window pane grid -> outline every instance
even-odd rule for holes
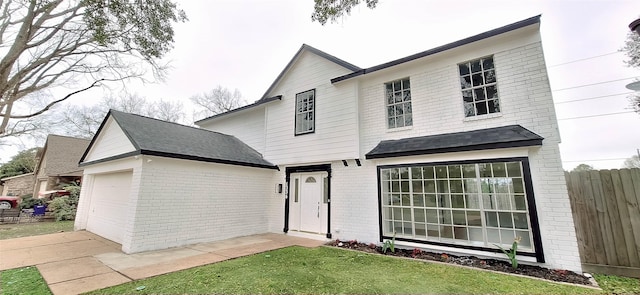
[[[407,126],[412,126],[412,116],[411,95],[409,78],[398,80],[392,82],[386,83],[385,86],[387,121],[388,128],[395,128]]]
[[[495,70],[493,60],[493,56],[483,58],[474,60],[464,63],[458,65],[460,77],[460,81],[464,105],[465,117],[469,117],[474,116],[500,112],[500,108],[499,99],[497,91],[497,82],[495,74]]]
[[[315,103],[315,90],[308,90],[310,91],[303,92],[296,95],[296,105],[295,128],[295,133],[300,134],[309,133],[314,131],[315,123],[314,115]]]
[[[494,163],[408,167],[381,169],[381,176],[384,234],[409,238],[478,246],[491,247],[495,244],[510,246],[516,236],[520,236],[522,240],[520,245],[523,250],[532,250],[533,246],[520,162]]]

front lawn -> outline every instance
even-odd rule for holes
[[[27,267],[8,270],[0,272],[0,294],[13,294],[17,295],[22,294],[43,294],[41,295],[52,294],[46,283],[40,274],[36,267],[31,267]]]
[[[55,233],[63,231],[73,231],[74,221],[63,221],[53,222],[45,221],[43,222],[34,222],[15,224],[0,224],[0,240],[7,239],[31,236]]]
[[[602,293],[597,290],[558,284],[532,279],[445,265],[361,253],[326,247],[312,248],[291,247],[213,264],[133,282],[95,291],[88,294],[272,294],[382,294],[404,293],[409,294],[593,294]]]

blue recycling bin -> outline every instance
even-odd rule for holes
[[[36,216],[44,216],[45,214],[45,212],[46,206],[42,205],[36,205],[35,207],[34,205],[34,210],[33,215]]]

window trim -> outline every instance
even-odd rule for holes
[[[411,91],[411,80],[410,76],[409,76],[389,81],[383,83],[384,99],[385,126],[387,131],[399,131],[413,128],[413,94]],[[391,127],[389,125],[389,114],[387,110],[389,106],[394,106],[400,104],[404,106],[407,102],[411,108],[411,125],[407,125]],[[409,88],[408,89],[411,97],[409,101],[404,101],[400,103],[395,103],[391,105],[388,104],[387,91],[387,85],[392,84],[400,80],[401,86],[404,87],[402,81],[407,80],[409,84]],[[403,110],[403,121],[405,118]],[[401,91],[405,90],[403,87]]]
[[[529,161],[528,157],[512,157],[508,158],[499,158],[455,161],[424,162],[384,165],[377,166],[377,181],[378,201],[379,241],[382,242],[386,239],[392,239],[393,237],[384,235],[383,229],[382,202],[381,169],[394,168],[409,167],[421,165],[434,165],[469,164],[480,164],[485,163],[517,161],[521,162],[527,203],[533,243],[534,248],[534,252],[517,252],[521,256],[535,257],[537,262],[541,263],[545,262],[543,247],[540,232],[540,226],[538,220],[537,207],[536,207]],[[456,244],[422,240],[407,238],[395,237],[396,240],[422,244],[442,246],[463,249],[497,253],[502,253],[501,249],[477,246]]]
[[[503,109],[501,97],[500,92],[498,85],[498,74],[497,76],[498,71],[496,67],[495,54],[491,54],[480,57],[471,59],[456,63],[456,68],[458,80],[462,78],[460,71],[460,65],[465,64],[470,64],[472,61],[485,59],[491,57],[493,61],[493,69],[495,78],[495,82],[488,84],[483,82],[482,88],[486,88],[488,86],[495,86],[497,97],[496,101],[498,102],[498,106],[499,110],[496,112],[490,113],[487,106],[487,114],[475,114],[471,116],[466,115],[465,103],[463,93],[465,89],[459,88],[463,114],[465,120],[473,118],[477,118],[480,119],[497,117],[503,113]],[[475,88],[472,85],[469,89],[472,93],[473,98],[473,92]],[[473,75],[469,67],[469,75],[472,80]],[[485,97],[484,102],[486,105],[489,99]],[[474,113],[476,113],[476,109],[475,106],[476,102],[474,100]]]
[[[316,118],[315,109],[316,111],[316,89],[314,88],[312,89],[300,92],[295,94],[294,99],[294,136],[309,134],[313,134],[316,130],[315,126]],[[298,95],[303,94],[308,92],[312,92],[313,94],[313,108],[311,112],[313,116],[313,126],[312,130],[310,130],[302,132],[298,132],[297,128],[298,107],[298,98],[297,100]]]

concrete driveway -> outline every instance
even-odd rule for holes
[[[36,266],[54,294],[77,294],[120,284],[131,281],[199,266],[234,258],[295,245],[310,247],[316,247],[322,245],[324,241],[313,240],[272,233],[235,238],[221,241],[198,244],[164,250],[146,252],[127,255],[121,252],[120,245],[85,231],[78,231],[4,240],[0,240],[0,251],[3,255],[0,259],[0,270],[31,266]]]

